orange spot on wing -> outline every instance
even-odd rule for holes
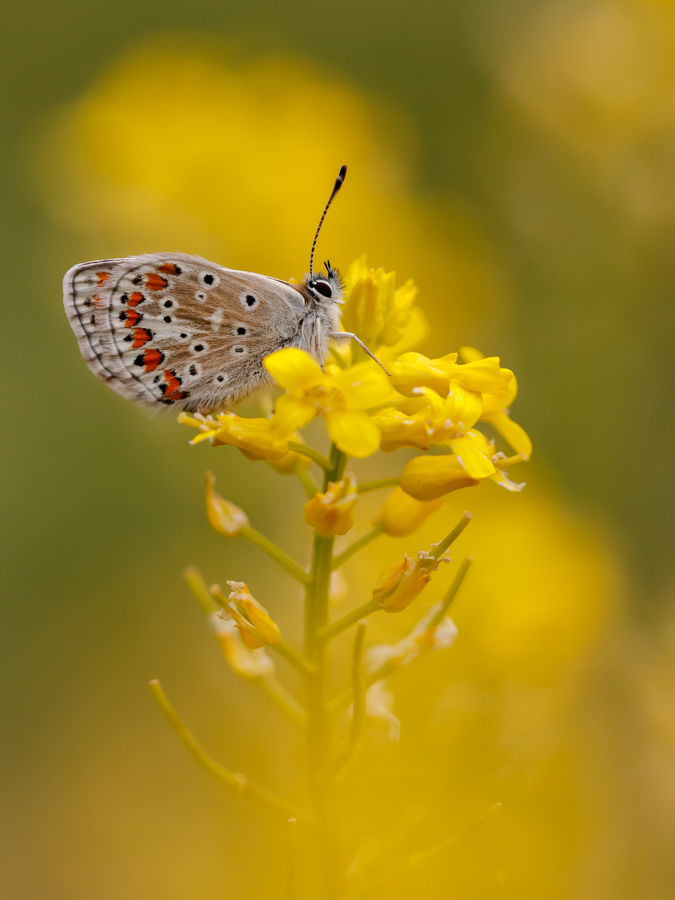
[[[171,263],[166,263],[159,266],[159,271],[163,273],[173,275],[177,275],[181,273],[181,269],[175,264]]]
[[[126,315],[125,323],[126,327],[131,328],[137,325],[139,321],[143,318],[142,314],[136,310],[130,310]]]
[[[135,291],[130,294],[127,301],[127,304],[132,307],[135,307],[144,300],[143,294],[137,291]]]
[[[152,372],[160,365],[164,358],[164,354],[156,349],[152,348],[145,351],[143,358],[143,362],[146,372]]]
[[[134,329],[134,340],[132,344],[132,349],[137,349],[141,347],[152,338],[152,333],[149,329],[139,328]]]
[[[181,385],[181,381],[171,369],[164,372],[164,380],[166,384],[163,394],[163,400],[174,401],[180,400],[187,396],[187,393],[179,390]]]
[[[98,308],[103,308],[104,306],[105,301],[103,299],[96,295],[94,295],[93,298],[94,306]]]
[[[145,282],[146,286],[149,290],[158,291],[162,290],[167,287],[168,281],[161,276],[155,273],[147,273]]]
[[[106,272],[97,272],[96,275],[97,279],[97,283],[100,285],[105,283],[110,277],[110,273]]]

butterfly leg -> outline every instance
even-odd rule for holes
[[[353,333],[339,331],[341,332],[329,332],[329,338],[338,339],[342,338],[354,340],[368,356],[376,362],[389,377],[390,374],[384,365],[361,340],[357,335]]]
[[[315,346],[317,358],[322,371],[325,372],[322,349],[322,331],[321,318],[316,315],[315,322]]]

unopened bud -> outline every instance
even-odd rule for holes
[[[215,479],[211,472],[206,472],[206,503],[208,519],[212,527],[220,534],[227,537],[236,537],[244,528],[249,526],[249,521],[244,511],[232,503],[219,496],[214,490]]]
[[[381,508],[373,521],[373,525],[378,526],[385,534],[395,537],[407,536],[417,529],[428,516],[443,507],[443,501],[439,500],[428,501],[424,502],[415,499],[397,487],[392,493]]]

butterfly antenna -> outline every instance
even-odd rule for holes
[[[343,165],[340,170],[332,192],[321,217],[314,239],[312,246],[310,258],[310,279],[313,278],[313,264],[315,249],[320,231],[329,208],[334,198],[340,189],[345,179],[347,170],[347,166]]]

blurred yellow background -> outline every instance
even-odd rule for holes
[[[61,275],[78,260],[175,249],[287,279],[304,272],[317,219],[340,164],[349,164],[348,179],[326,222],[317,253],[343,268],[358,255],[416,281],[432,332],[423,350],[431,356],[474,344],[515,370],[520,384],[516,418],[534,438],[535,460],[516,474],[528,487],[514,496],[490,484],[457,494],[410,539],[381,539],[347,567],[348,607],[364,601],[377,575],[397,558],[443,535],[466,507],[475,515],[454,556],[472,553],[476,561],[455,609],[458,642],[391,680],[403,734],[398,745],[374,722],[343,791],[348,851],[377,847],[384,865],[463,830],[497,800],[503,811],[428,867],[386,886],[386,897],[535,898],[539,900],[661,900],[675,893],[675,739],[672,526],[675,497],[671,478],[675,203],[675,7],[664,0],[564,0],[339,4],[125,0],[110,5],[10,0],[0,64],[4,372],[8,383],[3,466],[3,571],[1,895],[11,900],[281,897],[287,840],[277,817],[228,795],[190,760],[152,704],[146,681],[159,676],[185,720],[218,759],[285,793],[297,792],[301,744],[292,729],[251,685],[235,681],[179,576],[184,564],[199,564],[208,581],[246,580],[291,639],[298,640],[301,606],[296,587],[253,547],[223,540],[208,529],[203,510],[203,470],[215,471],[221,493],[246,509],[254,525],[306,562],[311,535],[301,516],[301,486],[228,448],[191,448],[172,414],[152,418],[95,381],[82,362],[61,306]],[[369,642],[396,641],[450,580],[440,572],[424,602],[400,615],[374,617]],[[408,457],[405,451],[356,464],[363,478],[395,474]],[[364,533],[384,494],[359,501],[356,533]],[[348,641],[340,640],[334,674],[335,690],[345,687]],[[294,674],[279,665],[280,678],[295,691]]]

